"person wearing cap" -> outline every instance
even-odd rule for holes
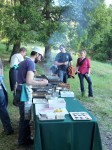
[[[30,127],[29,122],[30,124],[30,120],[29,116],[28,118],[25,117],[26,113],[25,110],[27,102],[21,101],[21,97],[23,85],[26,84],[29,89],[29,90],[31,94],[31,86],[41,86],[46,85],[48,84],[48,80],[44,79],[38,81],[34,80],[35,68],[35,63],[40,62],[43,54],[42,51],[38,47],[34,47],[31,52],[30,57],[26,59],[19,64],[18,73],[18,85],[16,91],[15,102],[19,107],[20,118],[19,125],[19,132],[18,141],[18,145],[28,145],[33,144],[33,140],[31,138],[31,134]],[[32,93],[30,96],[30,102],[32,101]],[[30,105],[30,103],[28,104]]]
[[[19,52],[13,55],[12,56],[10,62],[9,78],[10,83],[10,87],[11,91],[14,91],[15,85],[17,81],[18,66],[19,63],[23,61],[27,51],[27,49],[23,47],[22,46],[19,50]]]
[[[59,66],[58,67],[58,76],[59,76],[61,81],[65,83],[67,83],[68,76],[67,71],[69,65],[71,65],[72,61],[72,57],[71,56],[67,51],[66,53],[66,49],[64,45],[60,45],[59,48],[60,52],[56,55],[55,60],[55,65]]]
[[[0,119],[2,123],[4,131],[6,135],[10,135],[13,134],[14,131],[13,130],[11,123],[10,117],[7,109],[8,103],[8,97],[6,88],[4,82],[3,67],[2,62],[0,57]]]

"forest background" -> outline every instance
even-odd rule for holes
[[[45,47],[45,57],[48,57],[51,52],[51,48],[56,49],[63,43],[67,47],[67,51],[72,51],[76,53],[81,49],[86,49],[89,55],[94,59],[99,60],[105,62],[112,62],[112,5],[107,6],[104,2],[104,0],[79,0],[81,1],[73,0],[32,0],[0,0],[0,41],[6,43],[6,51],[10,50],[9,49],[10,45],[13,45],[12,54],[16,53],[23,43],[27,45],[29,43],[35,44],[35,43],[39,42],[39,44]]]
[[[93,87],[95,97],[91,100],[87,97],[84,98],[80,97],[80,93],[78,77],[76,75],[75,80],[69,80],[70,85],[73,92],[74,90],[75,95],[87,109],[93,113],[97,118],[100,129],[103,147],[104,150],[111,150],[112,144],[112,93],[112,85],[111,87],[112,75],[112,5],[109,6],[105,5],[104,0],[79,0],[81,1],[73,0],[62,0],[58,1],[52,0],[0,0],[0,56],[2,59],[4,65],[5,83],[7,87],[8,91],[9,101],[9,111],[12,121],[14,127],[15,133],[10,139],[3,134],[0,134],[0,149],[3,150],[16,150],[18,149],[16,144],[18,128],[18,111],[12,104],[12,93],[10,92],[8,76],[9,70],[9,60],[11,55],[18,52],[19,48],[22,46],[27,47],[29,54],[33,46],[38,46],[42,47],[45,52],[45,61],[49,61],[50,56],[54,55],[59,51],[57,51],[60,44],[65,44],[67,51],[71,53],[73,57],[73,63],[75,67],[78,52],[82,49],[86,49],[88,55],[91,59]],[[42,64],[40,64],[37,69],[40,74],[43,73],[41,68]],[[0,121],[0,133],[2,132],[2,126]],[[86,93],[87,96],[87,90]]]

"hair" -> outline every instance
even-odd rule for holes
[[[81,50],[80,53],[83,52],[86,54],[87,54],[86,50]]]
[[[66,47],[62,44],[59,46],[60,51],[61,50]]]
[[[26,48],[22,47],[19,49],[19,52],[26,52],[28,50]]]
[[[37,53],[38,52],[32,51],[30,55],[33,56],[35,56]]]

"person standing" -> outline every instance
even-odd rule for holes
[[[68,76],[67,71],[67,70],[69,66],[69,64],[70,66],[72,62],[72,58],[70,54],[66,52],[66,49],[64,45],[63,44],[59,46],[59,48],[60,52],[56,55],[55,60],[55,65],[59,66],[58,67],[58,76],[59,76],[61,81],[65,83],[67,83]]]
[[[10,118],[8,112],[7,107],[8,103],[8,99],[7,92],[3,79],[4,79],[3,71],[3,67],[2,62],[0,57],[0,119],[3,125],[4,131],[6,135],[10,135],[14,133],[12,132],[14,132],[12,127]]]
[[[18,66],[18,64],[22,61],[23,61],[27,51],[26,48],[22,47],[19,49],[19,52],[13,55],[12,56],[10,62],[9,78],[10,83],[10,87],[11,91],[14,91],[15,85],[17,81]]]
[[[42,51],[38,47],[34,47],[32,50],[31,55],[30,53],[30,58],[28,58],[23,61],[19,64],[18,73],[18,84],[16,92],[15,99],[17,101],[19,108],[20,117],[19,124],[19,129],[18,144],[19,146],[24,145],[29,145],[33,144],[33,140],[31,138],[31,134],[29,122],[30,122],[30,118],[27,112],[30,112],[32,103],[32,91],[31,86],[41,86],[46,85],[48,84],[48,80],[44,79],[42,79],[38,81],[34,80],[34,75],[36,70],[35,67],[35,63],[40,62],[43,54]],[[23,88],[25,84],[26,90],[28,90],[28,101],[26,102],[21,99],[21,96],[23,92]]]
[[[84,78],[85,78],[88,84],[88,97],[93,97],[92,82],[91,78],[90,77],[90,73],[91,73],[90,69],[91,69],[90,63],[90,59],[86,57],[86,51],[84,50],[82,50],[80,54],[81,56],[81,57],[77,59],[76,69],[76,73],[78,73],[78,75],[80,82],[80,87],[82,95],[83,96],[85,96],[84,82]]]

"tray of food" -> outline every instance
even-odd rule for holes
[[[48,121],[55,120],[53,121],[60,120],[64,120],[65,119],[65,115],[61,112],[57,112],[59,113],[54,113],[40,114],[38,116],[40,121]]]
[[[63,114],[56,114],[58,115],[55,114],[51,115],[53,114],[47,115],[49,114],[43,115],[41,114],[38,116],[40,121],[51,121],[64,120],[65,118]]]
[[[69,112],[73,120],[92,120],[92,119],[88,113],[86,112]]]
[[[47,121],[52,120],[64,120],[65,119],[65,115],[68,114],[68,110],[67,112],[66,108],[56,108],[50,107],[52,108],[43,108],[36,110],[36,113],[40,121],[44,121],[44,120],[46,121],[49,120]]]

